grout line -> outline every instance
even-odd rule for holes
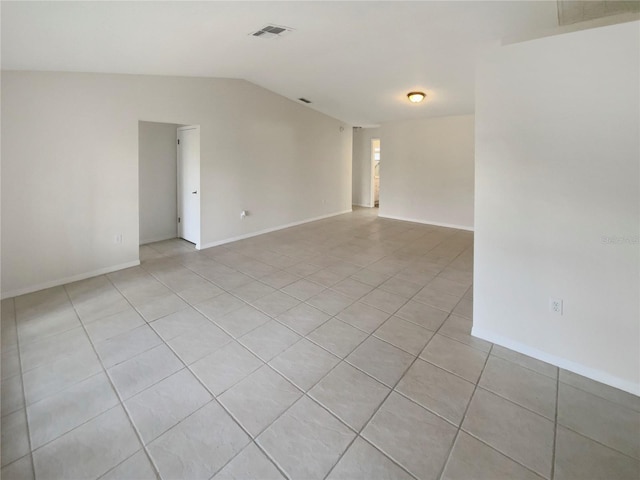
[[[350,278],[354,275],[373,263],[374,263],[383,259],[383,258],[392,256],[393,252],[397,253],[400,252],[400,256],[401,255],[406,253],[406,255],[416,255],[409,252],[402,252],[400,251],[407,248],[407,246],[413,244],[418,243],[418,240],[428,234],[426,233],[414,239],[409,241],[408,243],[409,244],[402,247],[395,248],[392,252],[392,254],[387,254],[377,259],[372,262],[367,263],[365,266],[359,265],[356,266],[362,267],[351,275],[349,275],[342,280],[345,280],[346,278]],[[131,418],[128,411],[124,405],[124,403],[120,396],[120,395],[117,390],[112,383],[112,387],[120,400],[120,402],[128,416],[137,434],[139,434],[136,427]],[[177,255],[181,255],[185,252],[170,252],[162,253],[157,250],[153,249],[153,247],[148,247],[157,252],[161,255],[159,258],[170,258]],[[325,255],[330,254],[328,250],[324,249],[312,249],[313,253],[314,256],[321,255]],[[142,269],[144,270],[146,274],[150,275],[150,276],[158,281],[174,293],[172,289],[168,287],[168,286],[152,273],[148,271],[143,267]],[[435,244],[429,251],[434,249],[445,242],[446,240],[455,235],[455,232],[453,232],[449,235],[448,235],[442,239],[439,243]],[[387,240],[383,240],[385,241],[401,235],[403,231],[404,232],[408,232],[414,230],[413,228],[406,228],[402,229],[402,232],[389,236]],[[418,359],[418,355],[416,355],[413,361],[400,377],[396,383],[395,384],[396,386],[399,382],[403,377],[406,372],[413,364]],[[184,265],[183,265],[181,261],[179,261],[182,266],[187,269],[198,275],[205,279],[204,280],[217,286],[214,282],[211,282],[210,280],[203,277],[199,274],[188,267]],[[81,324],[85,332],[85,334],[88,337],[91,344],[94,348],[94,352],[95,350],[95,346],[93,346],[93,343],[87,332],[85,327],[84,322],[81,321]],[[142,444],[145,451],[150,458],[151,462],[155,469],[155,464],[150,456],[148,451],[147,451],[146,447],[142,441],[141,440],[141,444]],[[98,358],[106,374],[110,381],[111,383],[111,379],[102,362],[99,355],[98,354]],[[363,231],[366,226],[371,225],[371,222],[376,221],[373,218],[370,222],[368,219],[366,225],[363,221],[362,226]],[[307,259],[307,255],[303,255],[299,257],[302,259],[298,263],[312,260],[308,258]],[[353,351],[362,343],[372,336],[375,331],[375,330],[370,333],[367,336],[361,343],[352,350]],[[307,242],[307,238],[310,240],[312,236],[308,235],[307,237],[302,237],[295,241],[302,241]],[[458,253],[458,255],[453,257],[449,262],[449,263],[453,262],[456,258],[464,252],[468,250],[468,248],[463,250],[463,251]],[[151,326],[155,333],[155,329],[151,324],[152,322],[147,321],[145,317],[141,315],[141,316],[147,325]],[[349,363],[345,361],[347,360],[341,359],[338,356],[339,360],[336,364],[332,369],[337,367],[341,362]],[[175,353],[175,352],[160,335],[160,338],[168,347],[171,351]],[[272,370],[277,372],[278,374],[282,376],[282,375],[278,372],[272,367],[265,362],[264,362],[260,359],[263,365],[268,365]],[[121,294],[123,293],[115,286],[115,285],[111,279],[105,275],[105,276]],[[203,385],[211,394],[214,400],[218,403],[220,404],[219,400],[218,402],[216,396],[211,392]],[[129,301],[127,297],[123,295],[123,296],[131,305],[136,312],[140,313],[137,308],[134,307]],[[179,355],[177,355],[178,359],[184,364],[187,369],[191,370],[188,365],[182,361],[182,360]],[[355,303],[360,300],[363,296],[367,295],[368,293],[354,300],[350,305],[354,304]],[[227,410],[224,406],[220,405],[233,419],[234,417]],[[334,315],[329,317],[326,321],[328,321],[333,318],[335,318],[340,321],[340,320],[336,318],[336,315]],[[221,289],[226,292],[229,293],[235,297],[235,295],[231,292],[223,288]],[[372,290],[374,290],[381,287],[381,285],[377,285],[379,286],[373,286]],[[307,390],[307,392],[303,392],[303,395],[306,396],[313,386],[311,388]],[[348,239],[352,239],[355,238],[351,234],[346,241],[351,241]],[[277,322],[283,325],[287,328],[293,331],[293,329],[292,329],[286,325],[285,325],[280,322]],[[321,377],[321,378],[316,384],[320,382],[323,378],[325,378],[328,373]],[[258,447],[261,451],[266,454],[260,446],[254,441]],[[348,261],[344,259],[346,258],[337,257],[335,257],[340,259],[340,261]],[[365,372],[362,373],[364,373],[379,382],[380,381],[376,379],[370,375]],[[259,278],[251,277],[250,275],[246,275],[248,276],[255,279],[256,281],[260,281]],[[185,303],[192,307],[194,306],[185,300]],[[436,333],[445,322],[446,318],[445,319],[440,326],[436,332]],[[277,252],[272,252],[278,255],[284,255],[284,254]],[[215,324],[215,322],[207,317],[205,316],[208,320]],[[238,270],[234,267],[230,266],[229,268],[230,268],[237,271]],[[384,399],[383,401],[376,410],[377,411],[381,406],[384,402]],[[407,303],[412,297],[408,299],[407,299],[403,305]],[[166,316],[166,315],[165,315],[153,320],[157,320]],[[192,371],[191,373],[200,381],[200,380]],[[387,398],[390,394],[390,393],[394,391],[392,388],[387,396]],[[369,422],[367,422],[360,431],[362,431],[368,423]],[[271,315],[269,315],[269,317],[278,321],[275,317],[271,317]],[[327,410],[324,406],[320,405],[321,407],[330,412],[331,411]],[[348,450],[348,446],[347,449],[344,450],[343,455]],[[254,258],[249,255],[244,255],[250,258]],[[376,412],[374,412],[374,413],[369,420],[370,421],[373,416],[374,416]],[[425,253],[424,253],[418,256],[423,256],[427,254]],[[443,267],[440,271],[444,270],[447,267]],[[244,431],[244,429],[240,424],[240,428]],[[432,231],[438,231],[437,229],[433,229]],[[311,400],[318,404],[314,399]],[[392,459],[390,460],[395,463],[397,463]],[[253,260],[261,261],[262,260],[256,259]],[[220,263],[221,265],[225,265],[219,262],[217,262],[215,263]],[[330,354],[335,356],[333,353],[329,352]],[[394,276],[393,274],[390,278],[391,278],[395,277]],[[68,292],[66,292],[68,297],[70,298],[68,294]],[[320,327],[322,325],[319,325],[316,329]],[[302,338],[306,338],[306,336],[302,336]],[[427,341],[427,345],[431,340],[430,338],[428,343]],[[329,288],[331,287],[326,287],[325,290]],[[388,316],[390,317],[394,314],[392,314]],[[383,342],[385,340],[379,339]],[[267,453],[267,457],[270,458],[268,454]],[[244,303],[248,303],[249,302],[244,302],[244,299],[243,301]],[[319,346],[325,350],[322,346]],[[356,439],[358,436],[360,435],[356,435]],[[244,254],[239,253],[243,256]],[[425,328],[421,326],[420,326],[418,327]],[[397,349],[398,347],[393,346]],[[401,272],[404,268],[400,270]],[[358,328],[353,326],[352,326],[354,328]],[[296,331],[295,333],[299,335]],[[249,436],[251,438],[252,438],[250,434]],[[280,289],[275,289],[278,290],[282,290]],[[73,305],[73,302],[70,303]],[[167,315],[172,315],[170,314],[172,313],[168,314]],[[341,242],[339,243],[343,243],[345,242]],[[397,257],[396,255],[396,259],[398,259]],[[212,261],[216,261],[214,260],[212,259]],[[383,289],[381,288],[381,290],[385,290]],[[433,279],[429,280],[432,281]],[[194,411],[192,414],[195,413]],[[405,243],[407,243],[406,240]],[[235,338],[234,341],[236,341]],[[271,251],[273,250],[268,250]],[[398,273],[397,271],[396,274]],[[392,293],[394,292],[389,292]],[[74,308],[75,310],[75,305]],[[372,307],[375,308],[377,307]],[[174,313],[176,312],[171,312]],[[347,322],[342,322],[345,323]],[[434,335],[435,337],[435,332]],[[385,342],[388,343],[390,342]],[[288,347],[289,348],[292,346]],[[147,387],[150,388],[152,387]],[[307,397],[310,398],[312,397]],[[296,403],[295,401],[294,404]],[[268,428],[270,427],[265,427]],[[369,443],[371,442],[366,442]],[[66,287],[65,290],[66,291]]]
[[[68,299],[74,310],[80,322],[84,332],[102,368],[104,373],[108,380],[112,389],[119,401],[120,406],[124,411],[142,448],[146,454],[158,479],[161,479],[158,467],[148,451],[140,433],[129,411],[126,406],[122,397],[115,385],[97,350],[93,341],[88,333],[85,326],[80,317],[65,285],[63,287]],[[107,277],[107,280],[115,287],[111,279]],[[129,304],[133,307],[127,298],[124,297]],[[113,407],[100,414],[100,415],[114,408]],[[108,470],[110,471],[117,466],[117,465]],[[119,289],[115,288],[122,294]],[[103,475],[107,473],[108,472],[104,472]],[[134,454],[138,452],[138,449]]]
[[[479,388],[478,385],[483,374],[489,359],[493,346],[491,346],[490,350],[487,355],[484,364],[477,381],[475,384],[474,389],[470,397],[462,417],[456,431],[455,435],[451,444],[447,458],[443,464],[437,478],[441,479],[448,464],[451,458],[454,447],[460,432],[463,424],[466,418],[471,404],[475,396],[477,389]]]
[[[249,432],[240,424],[226,407],[219,401],[217,397],[208,387],[191,369],[189,365],[184,362],[181,356],[172,348],[170,344],[169,344],[156,332],[155,328],[147,323],[152,329],[159,337],[162,341],[171,351],[176,357],[184,366],[195,378],[201,385],[212,397],[211,401],[206,403],[206,404],[192,412],[169,429],[167,431],[175,427],[200,410],[205,406],[212,402],[216,402],[231,418],[243,432],[247,435],[250,440],[250,443],[254,443],[262,452],[262,449],[255,441]],[[140,440],[143,447],[153,466],[156,471],[158,478],[162,479],[159,469],[155,463],[153,457],[148,450],[147,446],[142,439],[140,435]],[[128,410],[125,409],[130,419],[131,423],[135,425],[132,418],[129,414]],[[223,465],[220,469],[215,472],[213,476],[214,476],[224,467]],[[244,450],[246,446],[241,449],[236,453],[238,454]],[[151,388],[159,382],[155,382],[152,386],[146,388]],[[157,440],[161,435],[153,439],[153,441]],[[120,291],[115,284],[113,284],[116,289]],[[170,376],[178,372],[175,372],[168,376]],[[121,401],[123,406],[124,408],[124,402]],[[262,361],[258,356],[257,359]],[[205,315],[205,318],[209,319]],[[276,465],[276,468],[280,469]],[[137,430],[136,428],[136,433],[138,433]],[[167,432],[165,431],[163,434]],[[192,304],[187,304],[190,305]],[[167,378],[169,377],[164,377]],[[116,391],[117,393],[117,388]],[[118,395],[120,398],[119,394]]]

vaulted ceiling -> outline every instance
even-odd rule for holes
[[[527,36],[559,25],[556,1],[432,1],[280,2],[189,2],[189,1],[111,2],[2,2],[2,68],[7,69],[242,78],[294,100],[304,97],[312,101],[309,107],[354,125],[370,125],[418,117],[470,113],[474,107],[474,72],[476,59],[483,51],[500,43],[502,38],[516,35]],[[268,24],[283,25],[295,30],[282,38],[264,39],[248,35]],[[427,92],[428,100],[416,106],[406,101],[406,92],[417,89]]]

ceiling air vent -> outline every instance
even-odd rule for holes
[[[257,31],[249,33],[249,35],[256,37],[267,39],[274,39],[282,37],[292,32],[294,29],[288,27],[270,24]]]

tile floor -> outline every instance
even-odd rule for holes
[[[472,233],[376,218],[377,210],[360,209],[348,214],[198,252],[185,242],[174,240],[141,247],[142,266],[2,301],[2,479],[14,479],[306,479],[638,479],[640,474],[640,399],[470,336],[472,317]]]

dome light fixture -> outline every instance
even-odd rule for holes
[[[422,92],[416,91],[412,92],[408,92],[407,96],[411,103],[419,103],[423,101],[426,96],[426,94]]]

